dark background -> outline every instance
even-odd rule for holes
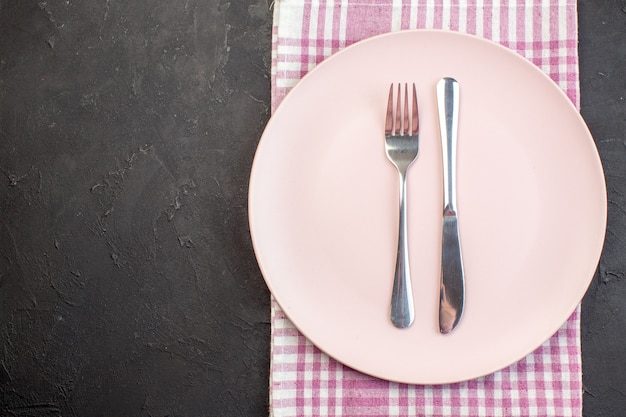
[[[251,246],[247,220],[247,184],[254,151],[270,112],[271,11],[267,0],[109,1],[22,1],[0,0],[0,416],[263,416],[268,414],[269,294],[257,266]],[[584,416],[619,416],[626,410],[626,137],[626,1],[579,0],[582,112],[596,140],[606,173],[609,198],[609,226],[600,267],[583,303]]]

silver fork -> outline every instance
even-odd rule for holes
[[[397,254],[391,303],[390,317],[393,324],[399,328],[405,328],[410,326],[414,319],[414,306],[410,274],[407,235],[406,202],[406,174],[408,168],[418,155],[419,141],[419,123],[416,90],[413,83],[412,100],[412,105],[409,110],[409,98],[408,85],[404,84],[404,100],[402,100],[401,86],[398,84],[395,114],[394,115],[393,84],[390,86],[385,126],[385,146],[387,157],[397,169],[399,174],[399,226]]]

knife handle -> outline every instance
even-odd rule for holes
[[[443,164],[444,208],[444,212],[449,212],[456,213],[456,158],[458,126],[459,106],[459,84],[454,78],[444,78],[437,83],[437,96],[441,137],[442,142]]]

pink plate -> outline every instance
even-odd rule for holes
[[[516,362],[544,342],[563,324],[582,298],[595,272],[604,240],[606,224],[606,191],[602,167],[592,138],[580,115],[560,88],[531,63],[506,48],[476,37],[444,31],[406,31],[375,37],[346,48],[316,67],[291,91],[270,120],[258,146],[252,170],[249,197],[249,219],[255,252],[267,285],[289,318],[315,345],[342,363],[368,374],[393,381],[424,384],[452,383],[485,375]],[[388,319],[397,236],[397,174],[384,152],[384,117],[389,86],[392,82],[416,82],[420,111],[420,154],[408,173],[409,240],[416,318],[410,329],[397,330]],[[437,331],[442,217],[442,161],[435,96],[436,82],[445,75],[458,79],[460,86],[458,169],[458,211],[467,287],[465,313],[456,331],[444,336]]]

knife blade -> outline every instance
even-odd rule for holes
[[[447,77],[440,80],[437,85],[437,97],[440,132],[442,144],[444,201],[443,208],[442,246],[440,288],[439,319],[439,326],[441,334],[447,334],[456,328],[463,313],[465,301],[465,279],[459,233],[456,203],[456,159],[459,107],[459,84],[455,79]]]

